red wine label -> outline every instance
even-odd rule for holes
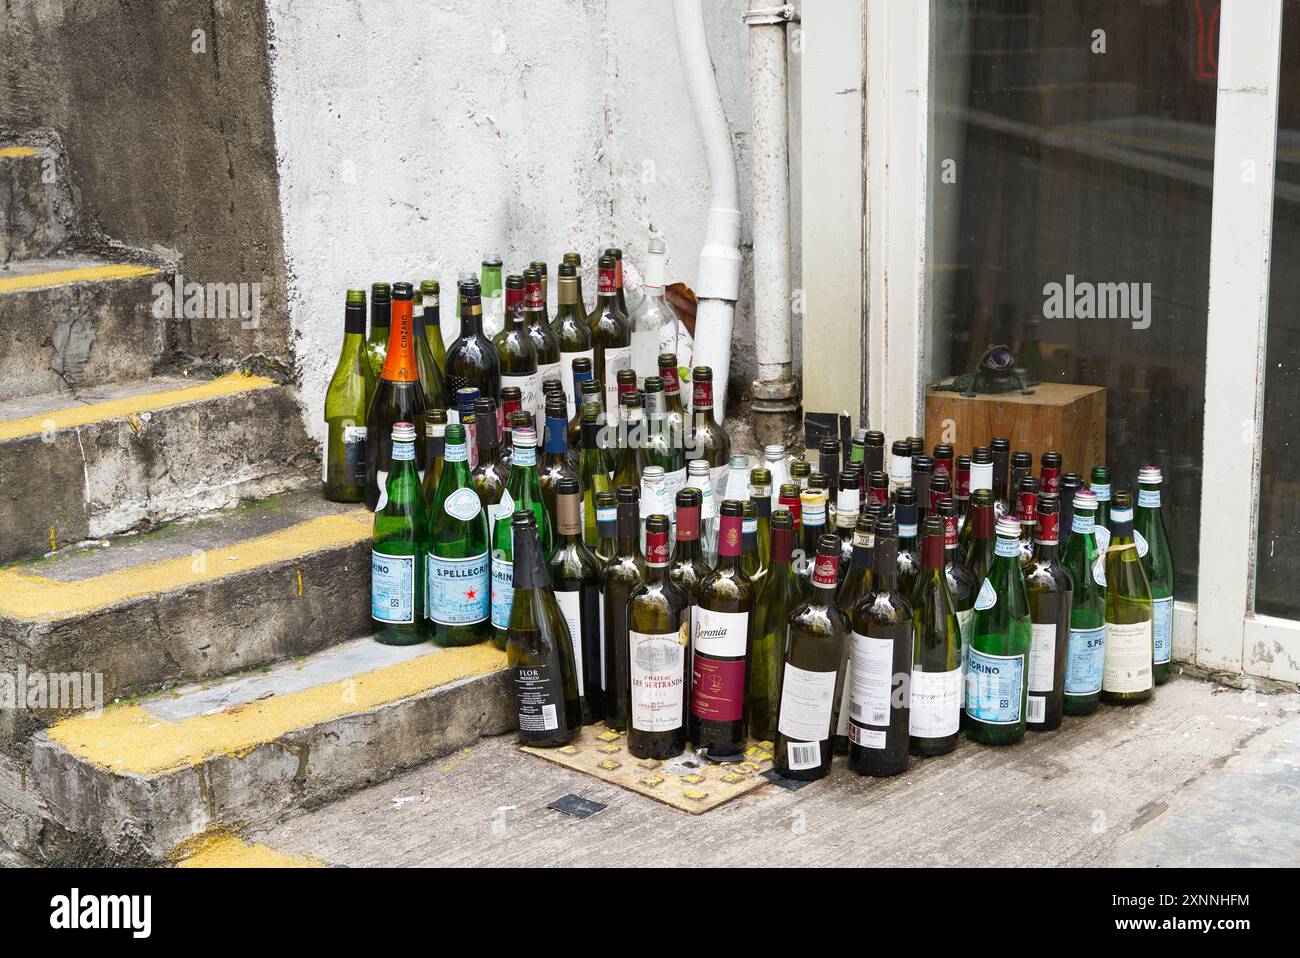
[[[697,718],[712,721],[738,721],[742,718],[745,676],[745,660],[716,660],[697,652],[693,659],[691,711]]]
[[[1059,493],[1060,468],[1055,467],[1043,467],[1041,474],[1041,487],[1043,492],[1052,493]]]
[[[779,507],[785,509],[790,512],[793,520],[793,531],[796,535],[800,530],[801,526],[801,501],[797,498],[779,498],[778,503]]]
[[[667,565],[669,558],[668,531],[657,532],[647,530],[646,537],[645,557],[648,565],[657,567]]]
[[[956,470],[954,487],[956,499],[969,499],[971,492],[971,480],[970,469],[967,467],[958,467]]]
[[[524,306],[529,310],[540,309],[544,306],[540,282],[527,284],[524,293]]]
[[[933,477],[943,476],[952,478],[953,472],[953,459],[934,459]]]
[[[598,274],[598,292],[602,295],[611,295],[616,293],[617,289],[614,270],[609,270],[601,269]]]
[[[884,505],[888,505],[888,489],[883,486],[873,486],[868,489],[868,495],[872,500]]]
[[[1019,495],[1019,517],[1022,522],[1031,523],[1035,521],[1036,517],[1036,494],[1031,492],[1024,492]]]
[[[713,385],[711,381],[695,381],[693,384],[693,392],[692,407],[694,410],[705,409],[711,409],[713,405]]]
[[[741,555],[743,521],[741,517],[733,516],[724,516],[719,519],[718,556],[737,556]]]
[[[958,517],[954,515],[943,517],[945,525],[945,547],[956,547],[959,539],[958,525],[959,527]]]
[[[694,506],[692,507],[679,507],[676,511],[677,528],[676,536],[679,541],[694,541],[699,539],[700,507]]]
[[[815,586],[823,588],[834,588],[837,584],[839,557],[819,554],[816,557],[812,575],[812,581]]]
[[[521,306],[524,300],[524,291],[516,289],[507,288],[505,292],[505,306],[507,310]]]

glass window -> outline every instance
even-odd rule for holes
[[[930,381],[971,371],[989,344],[1011,344],[1028,377],[1043,382],[1103,386],[1106,390],[1105,459],[1117,488],[1135,489],[1138,467],[1153,462],[1164,469],[1165,518],[1176,556],[1178,597],[1194,600],[1198,548],[1217,53],[1217,3],[1194,0],[1091,0],[1086,4],[1047,4],[1021,0],[932,0],[929,267],[926,369]],[[1084,472],[1079,463],[1065,462],[1066,471]]]

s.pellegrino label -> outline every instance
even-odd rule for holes
[[[1170,663],[1172,656],[1173,614],[1173,596],[1153,599],[1153,623],[1154,660],[1155,664],[1161,664]]]
[[[427,557],[427,617],[436,623],[451,626],[476,624],[488,618],[490,605],[489,559],[486,551],[476,556],[465,558],[445,558],[429,553]]]
[[[1023,654],[1006,656],[990,654],[972,648],[969,652],[966,676],[966,713],[973,719],[990,724],[1017,724],[1021,720],[1025,659]]]
[[[1100,626],[1090,629],[1070,629],[1064,690],[1066,696],[1086,696],[1098,693],[1101,689],[1105,654],[1106,626]]]
[[[514,593],[513,580],[513,562],[502,557],[494,556],[491,563],[491,618],[493,627],[504,630],[509,628]]]
[[[372,617],[375,621],[387,624],[414,624],[415,606],[415,557],[411,555],[392,555],[372,550]]]

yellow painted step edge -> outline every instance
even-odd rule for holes
[[[0,569],[0,615],[33,622],[58,620],[73,614],[94,612],[139,597],[204,583],[330,547],[346,546],[371,536],[373,519],[363,507],[348,512],[311,519],[263,536],[209,549],[196,554],[129,567],[82,580],[60,581],[41,577],[21,568]],[[298,596],[313,583],[293,580]],[[287,570],[286,576],[296,576],[300,570]]]
[[[506,655],[487,642],[474,646],[433,650],[421,657],[306,689],[231,707],[219,712],[168,723],[151,715],[136,703],[107,708],[98,716],[86,714],[64,720],[48,729],[49,739],[64,746],[73,755],[100,768],[119,774],[157,775],[193,767],[218,756],[241,758],[254,748],[289,734],[350,714],[358,713],[458,681],[485,675],[505,667]]]
[[[35,148],[19,146],[12,146],[10,147],[0,148],[0,158],[19,158],[33,156],[37,155],[39,151]]]
[[[0,442],[116,419],[186,403],[274,387],[276,382],[266,377],[239,373],[231,373],[215,379],[139,395],[106,400],[101,402],[75,405],[41,414],[0,422]]]
[[[227,827],[221,827],[193,836],[179,844],[167,856],[180,868],[321,868],[326,866],[320,860],[310,856],[299,857],[277,851],[261,843],[250,844]]]
[[[0,278],[0,294],[44,288],[80,282],[106,282],[140,277],[159,273],[158,268],[133,264],[104,264],[95,266],[74,268]]]

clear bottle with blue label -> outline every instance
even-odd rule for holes
[[[1094,536],[1095,518],[1098,502],[1094,493],[1084,488],[1074,494],[1071,534],[1062,564],[1072,580],[1073,590],[1071,600],[1070,629],[1064,687],[1064,714],[1069,715],[1087,715],[1096,711],[1100,700],[1106,641],[1106,584],[1104,566]]]
[[[976,601],[966,672],[965,714],[967,735],[972,740],[991,745],[1005,745],[1020,741],[1025,734],[1028,661],[1032,632],[1030,605],[1020,561],[1020,522],[1004,515],[997,520],[994,555]]]
[[[1163,517],[1162,502],[1162,470],[1158,467],[1149,465],[1139,469],[1137,507],[1135,513],[1134,534],[1139,556],[1151,590],[1153,611],[1154,665],[1154,681],[1158,685],[1168,681],[1172,671],[1173,613],[1175,578],[1174,559]]]
[[[446,426],[444,467],[428,518],[425,618],[430,636],[441,646],[459,646],[475,644],[489,637],[490,629],[489,533],[486,513],[470,473],[465,425],[453,423]]]
[[[416,464],[416,429],[414,423],[400,422],[392,427],[391,463],[386,480],[386,502],[374,515],[371,574],[372,616],[375,638],[384,644],[411,645],[425,640],[423,579],[424,575],[426,520],[424,500]]]

